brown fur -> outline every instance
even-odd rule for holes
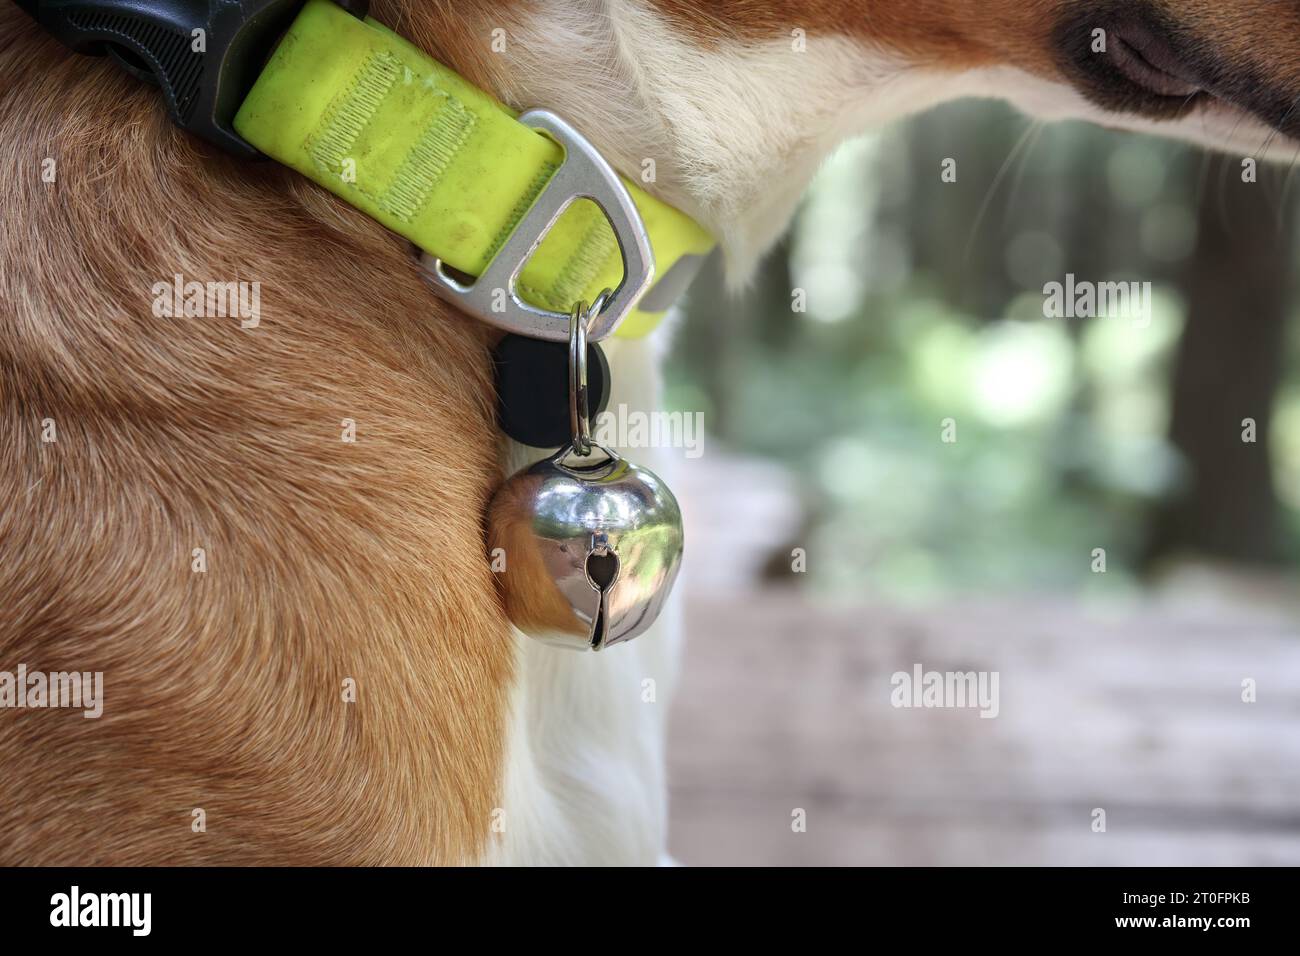
[[[1055,12],[1078,0],[894,0],[885,3],[866,0],[716,0],[707,4],[693,0],[653,0],[658,7],[702,37],[729,37],[753,40],[789,37],[791,29],[800,28],[810,36],[855,36],[902,52],[920,62],[956,69],[999,63],[1027,61],[1045,68],[1050,62],[1046,39]]]
[[[1063,17],[1096,12],[1098,26],[1105,27],[1114,21],[1104,14],[1147,6],[1238,65],[1269,63],[1269,79],[1290,84],[1300,81],[1300,63],[1295,56],[1295,38],[1300,27],[1300,6],[1285,0],[1100,0],[709,0],[652,0],[658,8],[679,21],[687,31],[703,38],[731,37],[750,40],[789,36],[791,29],[802,28],[810,35],[855,36],[900,51],[920,62],[953,69],[1009,63],[1050,78],[1061,78],[1061,62],[1050,36],[1054,27]]]
[[[430,295],[404,242],[284,168],[235,162],[169,126],[152,91],[107,63],[70,55],[6,2],[0,11],[0,100],[0,180],[6,184],[0,251],[0,502],[0,669],[104,671],[105,710],[97,721],[70,710],[0,710],[0,863],[433,863],[472,860],[487,837],[500,782],[513,648],[483,551],[481,514],[500,475],[484,331]],[[236,319],[153,317],[151,287],[178,272],[195,281],[261,281],[262,325],[245,331]],[[470,50],[465,23],[436,4],[421,34]],[[57,183],[41,182],[41,161],[57,160]],[[191,832],[192,809],[206,811],[207,833]],[[195,547],[207,551],[207,573],[190,570]],[[356,444],[340,441],[345,417],[356,420]],[[400,25],[406,15],[380,2],[376,13]],[[357,703],[342,702],[344,678],[356,681]],[[39,440],[46,418],[56,423],[57,443]]]

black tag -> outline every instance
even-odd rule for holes
[[[544,341],[508,333],[493,350],[499,428],[512,439],[526,445],[539,448],[559,448],[572,440],[569,406],[569,347],[567,343]],[[598,344],[588,344],[587,368],[590,418],[605,410],[609,399],[610,379],[608,363]]]

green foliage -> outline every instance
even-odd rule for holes
[[[670,394],[678,407],[704,410],[713,438],[743,452],[776,457],[799,475],[813,513],[808,547],[837,559],[813,563],[815,584],[838,590],[922,596],[957,589],[1123,591],[1133,586],[1149,516],[1186,478],[1168,440],[1171,360],[1187,313],[1178,273],[1195,247],[1197,154],[1181,147],[1072,125],[1035,130],[1000,107],[961,105],[845,149],[818,178],[787,243],[777,250],[751,291],[730,301],[704,279],[694,293],[670,372]],[[1127,279],[1152,283],[1150,320],[1045,318],[1043,286],[1068,272],[1096,281]],[[1282,500],[1300,510],[1300,380],[1279,398],[1277,466]],[[940,160],[958,156],[958,183],[940,183]],[[1107,574],[1090,570],[1094,548],[1107,551]],[[806,292],[807,312],[791,311],[791,289]],[[955,423],[956,441],[943,441],[945,422]],[[1009,152],[1016,156],[999,180],[997,170]]]

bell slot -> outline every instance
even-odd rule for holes
[[[590,646],[595,650],[601,649],[608,634],[608,595],[617,578],[619,570],[619,558],[613,551],[592,550],[588,556],[585,567],[587,577],[592,586],[600,592],[600,601],[597,613],[592,626]]]

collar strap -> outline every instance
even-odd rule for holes
[[[577,301],[592,302],[607,288],[623,301],[591,335],[597,339],[617,323],[619,337],[638,337],[652,330],[715,243],[690,217],[616,176],[586,141],[554,115],[540,112],[520,117],[373,19],[360,20],[328,0],[309,0],[288,30],[234,117],[234,130],[258,150],[305,175],[429,253],[435,289],[486,321],[535,337],[568,340],[568,314]],[[443,266],[490,281],[462,286]]]

